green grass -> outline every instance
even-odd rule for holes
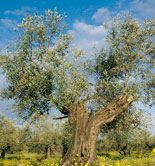
[[[140,154],[136,152],[133,152],[129,155],[124,156],[119,154],[118,152],[101,152],[103,153],[98,153],[98,154],[99,166],[151,166],[155,166],[155,155],[153,155],[149,152],[147,152],[144,154]],[[44,160],[44,154],[30,153],[22,152],[24,153],[7,154],[5,160],[0,160],[0,166],[58,166],[60,165],[61,159],[59,158],[52,158],[49,160]],[[98,166],[98,165],[96,165],[94,166]]]

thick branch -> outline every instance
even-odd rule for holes
[[[98,112],[90,118],[90,122],[91,124],[96,126],[98,128],[99,126],[99,128],[105,124],[111,122],[119,115],[124,111],[126,111],[131,103],[132,103],[133,99],[133,97],[131,96],[127,96],[127,95],[123,93],[120,95],[111,103],[104,109]]]

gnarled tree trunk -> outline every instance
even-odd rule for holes
[[[84,164],[88,163],[89,166],[92,164],[95,157],[95,149],[96,143],[100,130],[103,125],[112,121],[120,114],[127,109],[130,104],[133,100],[131,96],[129,97],[124,94],[122,94],[116,98],[109,106],[93,115],[90,118],[84,107],[82,104],[74,104],[67,108],[69,113],[68,119],[71,126],[72,126],[73,132],[73,136],[68,150],[62,161],[61,166],[70,166],[75,164],[80,165],[80,162]]]

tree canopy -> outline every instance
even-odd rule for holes
[[[72,103],[78,101],[87,88],[86,84],[86,80],[83,76],[76,72],[77,70],[75,67],[73,62],[68,58],[69,54],[69,43],[71,38],[70,34],[64,34],[63,31],[65,26],[64,21],[64,16],[59,15],[56,10],[53,12],[49,10],[43,15],[38,16],[36,15],[32,16],[28,15],[23,20],[21,24],[19,24],[17,29],[18,37],[14,42],[9,48],[7,54],[1,56],[1,65],[6,75],[7,80],[9,84],[7,88],[2,92],[2,96],[8,98],[13,98],[15,101],[15,108],[20,116],[27,118],[36,112],[40,114],[47,113],[53,105],[57,108],[63,113],[63,107]],[[75,54],[79,54],[77,50]]]
[[[107,38],[108,48],[104,47],[96,55],[95,64],[93,64],[93,68],[92,72],[95,73],[97,84],[95,85],[96,91],[99,97],[99,101],[103,106],[110,102],[115,97],[121,92],[133,95],[135,100],[139,100],[147,102],[152,102],[154,97],[154,70],[153,66],[154,66],[155,44],[153,39],[155,35],[155,18],[153,21],[149,20],[145,20],[144,24],[142,25],[133,19],[131,15],[125,15],[123,18],[118,15],[118,16],[114,18],[108,29],[109,31]]]
[[[153,101],[154,95],[153,91],[154,85],[154,75],[153,71],[154,59],[154,50],[155,45],[152,39],[155,33],[154,26],[154,21],[146,20],[143,26],[133,19],[131,15],[124,16],[123,20],[119,17],[114,18],[112,23],[109,26],[109,32],[107,39],[108,47],[101,49],[95,56],[94,60],[88,63],[86,62],[82,64],[77,62],[84,53],[80,50],[74,49],[73,51],[69,46],[71,37],[70,33],[64,34],[65,23],[64,22],[65,16],[58,14],[56,10],[54,12],[47,10],[44,15],[36,16],[38,15],[30,16],[28,13],[16,30],[18,37],[15,41],[8,46],[7,52],[5,55],[1,55],[1,65],[9,84],[7,88],[1,93],[4,98],[10,98],[15,100],[15,108],[20,116],[27,118],[36,112],[40,114],[47,113],[53,105],[62,113],[66,113],[65,107],[73,103],[77,103],[84,99],[92,98],[93,104],[101,107],[105,107],[109,103],[118,95],[122,92],[133,95],[138,100]],[[85,73],[86,69],[91,75],[92,79],[95,78],[95,83],[92,87],[88,81],[88,73]]]

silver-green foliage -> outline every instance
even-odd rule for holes
[[[0,115],[0,154],[3,151],[7,152],[8,150],[12,151],[16,150],[19,143],[19,132],[18,128],[14,126],[13,122],[7,119],[7,117],[6,119],[4,115]]]
[[[80,68],[76,68],[74,59],[68,59],[69,53],[69,45],[71,37],[70,33],[64,34],[65,23],[64,22],[65,16],[58,14],[56,10],[53,12],[49,10],[43,15],[38,16],[36,15],[31,16],[26,13],[26,16],[16,30],[18,37],[15,41],[8,46],[6,54],[1,56],[1,66],[6,76],[8,83],[8,87],[4,89],[1,96],[5,98],[10,98],[15,100],[15,109],[21,117],[27,118],[36,113],[43,114],[48,112],[52,106],[54,106],[59,109],[62,113],[65,112],[64,107],[70,104],[78,101],[80,97],[84,94],[87,89],[86,79],[80,73]],[[74,53],[77,57],[81,53],[78,51],[74,51]]]
[[[155,18],[153,21],[149,20],[145,20],[144,24],[142,25],[133,19],[131,15],[126,15],[122,18],[119,16],[115,17],[112,22],[109,26],[109,33],[107,37],[108,48],[103,48],[100,52],[96,54],[96,59],[93,72],[94,72],[97,79],[96,90],[99,97],[98,100],[101,104],[101,105],[105,105],[111,101],[116,96],[121,92],[125,92],[125,93],[133,95],[137,100],[151,101],[154,97],[154,67],[155,45],[154,41],[155,33]]]
[[[140,100],[151,101],[154,96],[153,90],[154,82],[153,72],[155,44],[153,38],[155,34],[155,28],[154,30],[155,21],[146,20],[143,26],[140,24],[129,15],[128,15],[121,19],[118,17],[114,18],[109,27],[109,32],[107,39],[108,47],[97,53],[95,59],[91,61],[93,63],[82,63],[82,60],[78,61],[83,53],[83,52],[76,49],[73,51],[68,47],[72,36],[68,33],[64,33],[65,24],[64,21],[64,16],[58,14],[56,10],[53,12],[49,10],[44,13],[46,14],[40,16],[34,15],[32,16],[28,15],[23,19],[22,23],[18,25],[17,31],[18,37],[8,48],[6,54],[0,56],[0,63],[8,81],[8,87],[0,94],[5,98],[10,98],[15,100],[15,109],[19,114],[21,116],[27,118],[36,113],[42,114],[44,113],[48,113],[52,106],[56,107],[62,114],[67,114],[67,110],[65,108],[71,104],[79,102],[84,99],[90,100],[86,107],[90,108],[90,102],[92,108],[96,110],[104,107],[114,99],[118,95],[122,92],[133,95],[134,99]],[[88,74],[84,72],[86,69],[92,72],[91,78],[95,76],[93,88],[89,88],[92,86],[88,83]]]

